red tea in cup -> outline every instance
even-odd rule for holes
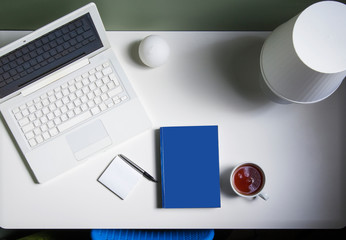
[[[265,176],[261,168],[258,166],[254,164],[250,163],[246,163],[241,165],[240,165],[233,170],[231,178],[232,186],[236,191],[242,195],[249,196],[254,196],[258,194],[263,189],[265,181]]]

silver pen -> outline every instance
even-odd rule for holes
[[[154,182],[156,182],[158,181],[154,179],[150,174],[145,171],[140,167],[133,162],[125,156],[121,154],[117,155],[121,158],[134,168],[139,172],[146,178]]]

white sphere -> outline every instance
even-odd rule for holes
[[[156,67],[163,65],[167,60],[170,54],[170,48],[167,42],[161,37],[157,35],[152,35],[148,36],[142,40],[139,46],[139,56],[143,63],[148,66],[153,68]]]

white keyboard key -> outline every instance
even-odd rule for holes
[[[40,119],[41,123],[47,123],[48,121],[48,120],[46,116],[42,116]]]
[[[102,94],[101,90],[97,88],[97,90],[96,88],[94,92],[95,96],[100,96]]]
[[[101,92],[104,93],[108,91],[108,89],[107,85],[103,85],[101,88]]]
[[[53,102],[50,106],[49,104],[49,110],[52,111],[56,110],[56,106]]]
[[[68,111],[67,106],[63,105],[65,106],[60,107],[62,108],[60,109],[62,113],[66,113]]]
[[[95,75],[97,79],[99,79],[103,77],[102,73],[100,72],[96,72]]]
[[[24,117],[29,115],[30,114],[28,110],[29,109],[24,109],[22,112],[22,114]]]
[[[63,97],[64,96],[70,95],[68,94],[70,93],[68,89],[67,90],[66,88],[62,90]]]
[[[90,83],[89,79],[87,78],[86,78],[82,80],[82,84],[85,86],[89,85]]]
[[[15,114],[15,117],[17,121],[23,118],[23,116],[21,112],[19,112]]]
[[[74,108],[74,104],[71,102],[70,102],[66,105],[68,109],[68,110],[72,110]]]
[[[100,111],[99,107],[97,106],[91,109],[91,113],[94,115],[99,113]]]
[[[76,93],[75,93],[78,98],[81,98],[79,97],[83,96],[83,92],[81,90],[77,90]]]
[[[42,109],[43,106],[41,102],[39,102],[35,104],[36,109],[39,109],[37,110]]]
[[[70,119],[74,117],[75,115],[73,111],[69,111],[67,114],[68,118],[70,118]]]
[[[40,135],[36,137],[36,140],[38,144],[43,142],[44,140],[42,136]]]
[[[102,101],[104,101],[108,99],[110,97],[106,94],[102,94],[101,97]],[[98,104],[99,104],[99,103],[98,102]]]
[[[115,79],[116,81],[116,77],[114,73],[113,73],[109,75],[109,78],[114,81]]]
[[[47,124],[47,125],[49,129],[54,128],[55,125],[53,121],[49,121]]]
[[[59,132],[57,128],[51,128],[53,129],[49,130],[49,132],[52,137],[58,134]]]
[[[78,97],[74,102],[75,107],[76,106],[80,106],[82,103]]]
[[[121,103],[121,99],[117,98],[119,99],[115,99],[114,102],[114,104],[118,104]]]
[[[92,82],[94,82],[97,78],[96,79],[95,75],[93,75],[89,77],[89,81]]]
[[[50,95],[52,96],[48,96],[50,97],[48,98],[51,103],[55,102],[56,100],[56,99],[55,95]]]
[[[109,97],[111,97],[111,98],[117,95],[123,91],[124,90],[120,87],[118,87],[108,92]]]
[[[36,111],[36,109],[32,104],[28,109],[29,112],[32,113]]]
[[[60,109],[58,109],[54,111],[54,115],[55,117],[59,117],[61,114],[61,113]]]
[[[82,77],[81,76],[77,76],[75,79],[77,82],[82,80]]]
[[[51,112],[47,114],[47,116],[48,120],[52,120],[54,118],[54,114]]]
[[[26,138],[29,139],[33,138],[35,136],[33,132],[34,131],[29,131],[31,132],[27,132],[25,135]]]
[[[77,82],[76,85],[75,85],[77,89],[81,89],[83,86],[82,82]]]
[[[72,92],[76,91],[76,87],[73,85],[72,85],[67,89],[71,92]]]
[[[29,140],[29,145],[32,147],[36,146],[37,144],[36,140],[33,138]]]
[[[82,112],[80,108],[81,107],[78,107],[74,109],[75,116],[76,115],[77,115],[81,113]]]
[[[96,87],[95,83],[91,83],[89,86],[89,89],[92,91],[96,89]]]
[[[65,114],[63,114],[60,118],[62,122],[63,122],[67,120],[68,120],[68,116]]]
[[[54,124],[57,125],[58,125],[62,122],[60,118],[56,118],[55,120],[54,118]]]
[[[41,132],[40,128],[35,128],[33,132],[35,135],[40,135],[41,133]]]
[[[101,110],[102,111],[106,110],[107,108],[106,104],[105,103],[101,103],[99,106],[99,107]]]
[[[90,101],[86,104],[90,107],[88,108],[93,108],[95,105],[94,101],[92,100]]]
[[[107,106],[108,107],[110,107],[114,104],[112,99],[110,98],[108,99],[104,102]]]
[[[34,128],[35,128],[33,123],[30,123],[22,127],[22,131],[25,133],[29,132],[30,131],[34,130]]]
[[[92,75],[96,73],[96,70],[95,69],[91,69],[89,72],[90,75]]]
[[[108,88],[111,89],[115,88],[116,86],[114,82],[109,82],[107,85]]]
[[[44,124],[40,127],[42,132],[46,132],[48,130],[48,126],[45,124]]]
[[[22,127],[30,122],[29,118],[27,117],[23,118],[22,119],[18,121],[19,126]]]
[[[57,108],[61,108],[63,106],[63,102],[60,100],[59,99],[56,103]]]
[[[62,92],[57,92],[59,93],[55,93],[57,94],[55,95],[57,99],[61,99],[63,96]]]
[[[47,100],[49,99],[43,99],[42,102],[43,107],[44,106],[47,106],[51,103]]]
[[[20,112],[18,111],[20,111],[18,107],[17,107],[12,110],[13,114],[16,114]]]
[[[82,103],[86,103],[88,101],[88,97],[84,95],[80,98],[80,99]]]
[[[96,71],[101,71],[103,67],[100,65],[96,67]]]
[[[37,127],[41,126],[41,123],[39,119],[36,119],[33,123],[35,127]]]
[[[76,93],[71,93],[69,96],[70,101],[73,101],[78,97],[74,94]]]
[[[48,114],[49,113],[49,109],[46,107],[45,107],[41,110],[43,111],[39,113],[38,111],[36,115],[38,118],[40,117],[44,114]]]
[[[50,138],[50,134],[48,132],[44,132],[42,135],[42,136],[44,139],[45,140],[49,139]]]
[[[85,111],[89,108],[88,107],[85,103],[80,106],[82,111],[84,112]]]
[[[58,125],[58,129],[61,133],[62,132],[74,126],[91,117],[93,115],[89,112],[91,111],[87,111],[83,113],[63,123],[59,126]]]
[[[103,70],[102,69],[102,73],[105,75],[108,75],[112,73],[112,71],[111,67],[108,67]]]

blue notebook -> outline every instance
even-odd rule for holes
[[[162,208],[215,208],[220,207],[220,187],[219,164],[218,139],[218,126],[192,126],[190,127],[164,127],[160,128],[161,171],[162,197]]]

